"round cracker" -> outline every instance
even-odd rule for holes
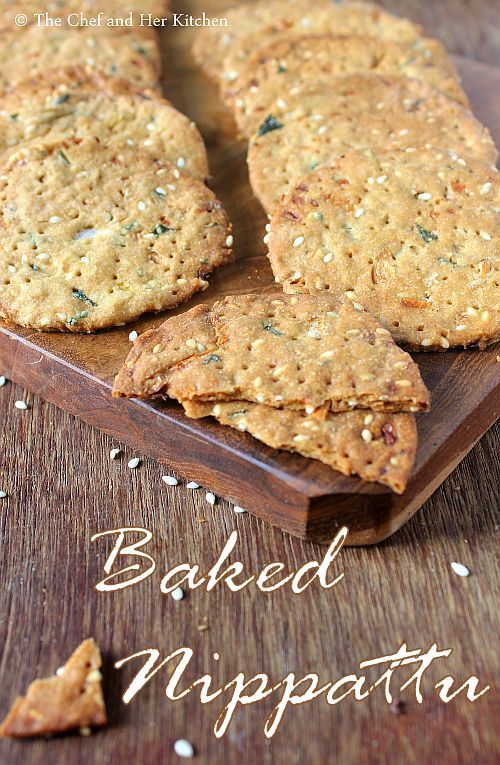
[[[337,35],[356,34],[404,41],[417,39],[422,31],[421,27],[408,20],[394,17],[373,3],[344,0],[333,3],[329,0],[317,0],[312,7],[310,0],[297,0],[292,4],[285,0],[259,0],[230,9],[225,14],[229,26],[214,27],[200,30],[193,46],[193,53],[197,61],[212,78],[222,82],[226,79],[234,79],[243,61],[259,47],[286,33],[286,35],[330,32]]]
[[[451,152],[421,149],[413,153],[387,154],[371,159],[355,151],[338,160],[333,166],[315,171],[283,199],[272,217],[269,241],[269,255],[274,274],[287,292],[329,293],[336,296],[343,296],[369,311],[392,333],[395,340],[417,350],[429,350],[476,344],[481,348],[500,337],[499,271],[499,173],[493,166],[471,159],[464,160]]]
[[[18,150],[1,169],[0,208],[0,315],[21,325],[35,328],[85,332],[132,321],[145,312],[173,308],[207,286],[206,274],[231,259],[230,225],[222,206],[204,184],[167,163],[130,147],[104,148],[97,139],[86,138],[55,142],[34,142]]]
[[[294,110],[277,118],[268,116],[249,144],[248,163],[252,188],[266,210],[270,211],[280,198],[306,174],[317,168],[330,163],[350,150],[367,150],[375,154],[391,150],[413,151],[416,147],[429,146],[445,147],[465,156],[473,156],[495,163],[497,152],[488,130],[467,110],[422,81],[401,77],[384,77],[374,74],[354,74],[332,79],[331,84],[305,92]]]
[[[197,178],[204,180],[208,177],[208,163],[204,142],[195,124],[171,105],[158,97],[150,98],[140,95],[115,95],[111,99],[107,93],[98,93],[76,87],[60,89],[55,97],[50,89],[47,98],[42,90],[39,96],[31,97],[31,89],[26,93],[22,88],[2,101],[0,112],[0,152],[27,140],[42,137],[50,140],[55,137],[68,138],[90,136],[98,138],[103,145],[118,147],[125,144],[155,153],[156,157],[170,162]]]
[[[435,40],[424,39],[417,44],[409,45],[373,38],[352,36],[340,38],[331,35],[284,38],[260,49],[247,60],[234,84],[226,92],[226,99],[234,111],[236,121],[241,132],[248,137],[256,131],[266,115],[271,113],[277,117],[291,108],[289,103],[297,103],[303,90],[313,85],[328,85],[333,77],[346,74],[370,71],[379,74],[399,75],[423,80],[465,106],[469,105],[458,76],[442,45]]]
[[[31,26],[19,32],[2,32],[2,44],[0,48],[0,91],[7,91],[20,80],[52,69],[66,66],[70,63],[89,67],[98,70],[107,76],[115,76],[126,79],[139,88],[158,89],[160,76],[160,54],[156,39],[141,36],[132,31],[123,31],[116,35],[106,29],[90,28],[51,28]]]

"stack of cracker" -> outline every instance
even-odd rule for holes
[[[113,395],[149,399],[170,397],[182,403],[188,417],[215,417],[220,423],[249,433],[271,447],[294,452],[319,460],[346,475],[356,474],[365,480],[383,483],[398,493],[403,492],[413,465],[418,440],[413,413],[429,409],[429,395],[412,358],[395,344],[389,332],[362,308],[326,295],[266,296],[242,295],[230,297],[210,307],[201,305],[143,334],[135,343],[114,384]]]
[[[397,341],[414,350],[444,350],[457,346],[482,348],[500,337],[498,234],[499,194],[496,148],[486,128],[474,117],[456,71],[443,46],[410,21],[393,16],[371,3],[353,1],[259,0],[227,11],[229,29],[202,30],[196,41],[193,53],[206,72],[218,81],[222,95],[232,109],[241,134],[249,140],[248,162],[251,185],[270,218],[265,237],[275,278],[288,293],[330,294],[363,305],[389,330]]]
[[[151,3],[135,0],[124,9],[122,3],[112,2],[57,0],[47,3],[9,1],[1,13],[0,132],[0,315],[21,325],[41,330],[88,332],[133,321],[146,312],[170,309],[207,287],[210,271],[232,259],[232,231],[225,211],[205,182],[209,173],[206,150],[196,126],[160,95],[160,50],[154,27],[139,24],[141,13],[164,17],[169,9],[166,0]],[[37,14],[43,11],[64,21],[57,27],[39,23]],[[110,26],[107,21],[131,15],[133,26]],[[79,18],[97,18],[102,13],[100,26],[74,25]],[[13,21],[20,10],[26,16],[27,26],[17,27]]]

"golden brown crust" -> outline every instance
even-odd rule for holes
[[[244,401],[209,403],[187,401],[182,403],[187,415],[195,418],[213,416],[222,424],[249,433],[270,447],[295,452],[309,458],[316,459],[345,475],[357,475],[367,481],[380,483],[388,486],[398,494],[404,491],[413,466],[417,444],[417,432],[414,416],[405,414],[388,414],[357,411],[341,413],[330,413],[323,419],[297,411],[275,409],[267,406]]]
[[[246,61],[235,81],[227,86],[225,98],[234,111],[237,124],[243,134],[249,136],[256,131],[267,115],[271,114],[278,118],[300,104],[301,94],[311,86],[328,85],[334,77],[360,72],[400,76],[422,80],[467,107],[469,102],[461,86],[459,77],[443,46],[438,41],[424,38],[417,45],[398,43],[394,41],[358,36],[338,37],[331,35],[306,35],[295,37],[286,37],[260,49]]]
[[[449,151],[422,150],[410,153],[382,154],[377,158],[351,152],[330,167],[310,173],[277,207],[271,221],[269,240],[269,255],[274,273],[287,292],[306,292],[344,297],[360,304],[381,322],[397,341],[416,350],[442,350],[450,347],[477,344],[481,347],[497,340],[500,334],[498,271],[500,266],[498,248],[499,173],[492,165],[459,156]],[[302,246],[293,247],[299,237]]]
[[[113,391],[114,395],[148,397],[168,395],[179,400],[226,400],[243,399],[279,408],[343,411],[355,408],[369,408],[384,411],[416,411],[429,408],[429,394],[412,359],[394,344],[390,336],[371,316],[348,303],[341,304],[328,296],[240,296],[229,297],[210,308],[200,307],[167,321],[136,344],[116,379]]]
[[[106,710],[102,693],[100,668],[102,663],[100,652],[93,639],[89,638],[81,643],[64,666],[53,676],[40,680],[35,680],[29,685],[26,695],[16,699],[9,713],[0,726],[0,735],[5,737],[20,738],[62,733],[73,729],[104,726],[107,722]]]

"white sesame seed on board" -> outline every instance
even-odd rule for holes
[[[464,577],[470,576],[470,572],[468,568],[464,565],[460,563],[455,562],[451,562],[451,567],[454,572],[455,573],[459,576]]]
[[[7,497],[7,493],[5,491],[1,490],[0,491],[0,498],[5,498]]]
[[[119,448],[112,448],[110,451],[109,455],[111,460],[116,460],[119,455],[120,455],[121,451],[121,449]]]
[[[180,739],[174,742],[174,751],[179,757],[188,758],[192,758],[194,755],[194,748],[192,744],[188,741],[184,739]]]
[[[241,507],[242,506],[235,505],[233,509],[235,513],[242,514],[242,513],[246,513],[247,511],[246,509]]]
[[[1,377],[0,375],[0,387],[1,387],[5,386],[6,382],[7,382],[6,377],[2,375]]]
[[[131,331],[128,336],[129,341],[133,342],[138,339],[138,335],[137,331],[133,330],[135,331]]]
[[[15,408],[16,408],[19,410],[26,410],[28,409],[28,405],[24,401],[20,400],[16,400],[14,404]]]
[[[139,467],[141,461],[139,457],[134,457],[136,458],[132,458],[128,463],[128,467],[131,469],[135,469],[138,467]]]
[[[169,475],[164,475],[163,477],[162,475],[162,479],[167,485],[171,486],[175,486],[178,485],[178,479],[173,476]]]
[[[206,500],[209,504],[214,505],[216,502],[216,496],[211,492],[207,492],[206,495]]]
[[[178,601],[180,601],[184,599],[185,594],[183,589],[179,586],[178,586],[171,592],[171,596],[173,600]]]
[[[201,486],[197,483],[193,481],[191,481],[186,484],[186,488],[193,490],[201,488],[199,487]]]
[[[234,240],[233,236],[231,235],[230,235],[226,238],[226,242],[225,242],[227,247],[232,247]]]

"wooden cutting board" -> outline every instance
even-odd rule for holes
[[[267,448],[245,433],[222,427],[210,420],[188,420],[176,404],[113,399],[109,393],[113,379],[130,349],[129,332],[135,328],[139,333],[164,321],[165,315],[143,318],[132,325],[87,336],[34,332],[0,322],[0,373],[134,448],[245,508],[291,534],[315,541],[328,542],[341,524],[350,527],[349,544],[372,544],[390,536],[408,520],[498,417],[500,365],[497,361],[498,347],[483,352],[465,351],[415,355],[425,381],[432,393],[433,412],[418,416],[419,445],[414,474],[403,497],[383,487],[340,475],[318,462]],[[234,225],[236,262],[212,275],[210,289],[189,303],[211,302],[228,294],[277,291],[262,241],[266,219],[247,182],[245,143],[236,140],[231,116],[217,97],[216,89],[197,71],[189,52],[193,33],[186,29],[163,31],[165,95],[198,123],[207,143],[213,180],[211,184],[227,208]],[[461,59],[456,59],[476,115],[488,126],[500,145],[500,109],[492,96],[500,91],[500,70]],[[209,15],[223,7],[219,2],[205,2],[204,9]]]

